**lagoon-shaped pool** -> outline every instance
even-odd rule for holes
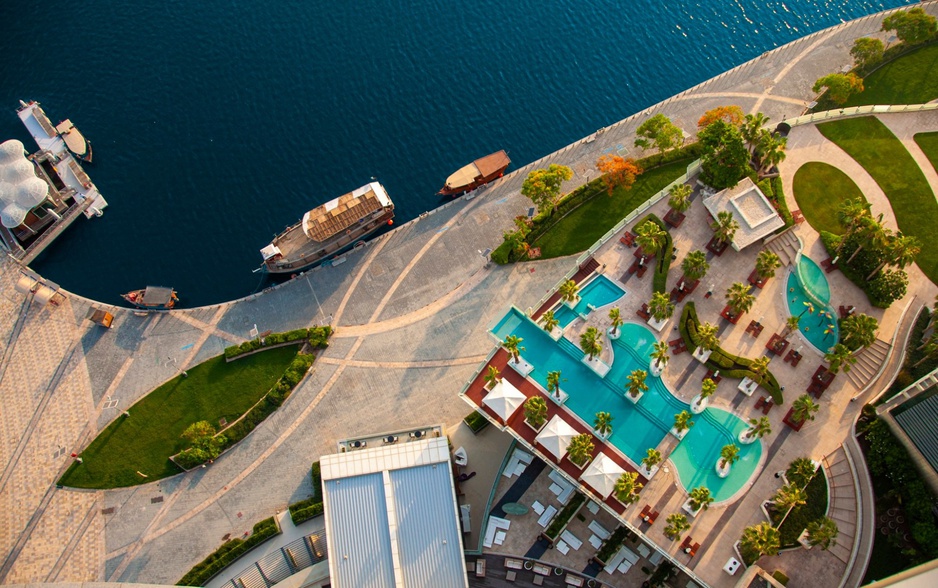
[[[831,293],[829,284],[823,271],[813,260],[801,254],[789,274],[787,284],[787,302],[790,315],[799,317],[799,331],[815,348],[825,354],[839,339],[839,328],[834,309],[830,304]]]

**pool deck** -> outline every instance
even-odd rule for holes
[[[650,115],[661,111],[690,134],[703,110],[736,102],[746,111],[763,111],[775,122],[800,113],[811,98],[812,81],[849,63],[848,48],[854,37],[878,34],[881,15],[822,31],[773,51],[519,169],[476,194],[407,223],[355,253],[344,264],[306,274],[279,287],[239,301],[140,317],[128,309],[96,304],[115,313],[114,327],[108,332],[83,319],[93,303],[71,293],[59,307],[41,307],[14,289],[20,268],[8,260],[0,262],[0,397],[4,409],[0,442],[0,583],[109,581],[171,583],[221,544],[224,536],[240,536],[257,521],[310,494],[309,463],[334,449],[335,439],[435,422],[456,423],[469,411],[457,394],[493,349],[488,327],[513,304],[526,309],[552,288],[574,263],[572,258],[487,268],[478,252],[499,243],[503,233],[531,204],[518,193],[526,172],[551,162],[569,165],[576,173],[567,190],[596,175],[593,164],[603,154],[641,155],[632,145],[635,128]],[[220,353],[224,346],[247,339],[251,326],[276,331],[327,322],[339,327],[329,349],[322,353],[310,375],[282,408],[210,468],[133,488],[93,492],[55,488],[55,481],[72,459],[103,427],[144,394],[189,366]],[[838,376],[823,398],[819,417],[796,434],[780,423],[785,408],[770,412],[774,432],[767,438],[769,474],[802,454],[820,458],[841,448],[862,402],[883,388],[899,361],[894,353],[867,390],[857,390],[847,377]],[[713,587],[730,587],[737,580],[720,571],[743,527],[761,520],[760,505],[779,485],[772,475],[761,475],[742,499],[699,515],[689,533],[702,545],[695,559],[676,558]],[[702,320],[717,321],[725,286],[748,276],[758,247],[724,254],[693,296]],[[723,346],[755,356],[783,319],[778,277],[759,294],[757,305],[745,318],[765,316],[766,331],[756,341],[740,327],[722,327]],[[872,313],[883,325],[879,338],[904,337],[911,316],[938,291],[913,270],[909,297],[885,313]],[[810,137],[812,126],[795,128],[782,172],[790,200],[790,177],[798,162],[830,156],[835,166],[841,163],[835,152],[817,150]],[[687,401],[695,394],[704,371],[686,353],[673,358],[665,376]],[[642,492],[642,499],[666,516],[685,500],[664,470]],[[807,353],[798,369],[774,361],[771,368],[786,386],[786,399],[798,395],[821,358]],[[680,261],[692,242],[703,244],[710,237],[696,207],[675,236]],[[720,385],[713,404],[750,416],[755,398],[741,396],[727,379]],[[828,274],[836,304],[849,303],[868,313],[861,294],[838,273]],[[625,256],[616,241],[597,254],[611,279],[621,275]],[[638,305],[650,296],[651,275],[629,281],[627,303]],[[931,114],[905,114],[900,119],[908,129],[938,128]],[[811,227],[800,225],[796,231],[812,258],[823,259]],[[676,555],[679,545],[663,538],[663,517],[646,532],[649,538]],[[615,585],[639,585],[644,574],[634,571]],[[702,298],[710,281],[721,286],[709,301]],[[838,582],[847,565],[825,568]],[[922,6],[934,15],[938,7],[931,2]]]

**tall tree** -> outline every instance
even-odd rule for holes
[[[600,157],[596,164],[597,169],[603,174],[603,179],[610,197],[616,188],[620,188],[626,191],[630,190],[636,179],[643,171],[641,167],[631,158],[625,159],[617,155],[608,154]]]
[[[573,172],[569,167],[557,164],[552,164],[546,169],[534,170],[528,174],[522,185],[521,194],[532,200],[540,213],[550,215],[561,193],[561,186],[563,182],[572,178]]]
[[[718,328],[710,323],[701,323],[698,328],[698,336],[700,347],[710,351],[715,350],[719,345],[719,340],[717,336]]]
[[[634,145],[643,149],[657,148],[662,153],[679,146],[683,141],[683,131],[671,122],[669,118],[659,113],[644,121],[637,129]]]
[[[788,484],[777,490],[773,498],[773,502],[778,509],[782,511],[786,511],[797,506],[806,504],[807,498],[805,491],[801,488],[793,484]]]
[[[706,259],[706,255],[701,250],[695,250],[688,253],[682,262],[682,270],[685,277],[691,281],[696,281],[704,277],[709,269],[709,264]]]
[[[897,11],[883,19],[882,31],[895,31],[898,38],[905,43],[912,45],[919,44],[934,38],[936,31],[936,18],[927,14],[920,6],[904,11]]]
[[[567,280],[562,283],[558,290],[562,301],[571,302],[575,301],[578,296],[579,287],[575,281],[571,280]]]
[[[743,532],[740,542],[741,551],[745,554],[750,554],[754,561],[763,555],[773,556],[777,554],[780,547],[780,534],[778,530],[765,521],[757,525],[746,527]]]
[[[781,266],[781,262],[777,254],[767,249],[763,249],[757,256],[755,266],[755,270],[760,279],[764,280],[774,277],[777,269]]]
[[[861,313],[852,314],[841,320],[840,328],[841,330],[841,341],[849,348],[853,350],[872,345],[876,339],[876,333],[878,329],[878,323],[875,318]]]
[[[649,388],[645,382],[648,373],[643,370],[637,369],[631,372],[627,377],[627,382],[626,387],[630,395],[634,398],[638,396]]]
[[[853,94],[863,92],[864,88],[862,78],[852,73],[843,74],[841,73],[834,73],[823,76],[817,80],[812,88],[814,92],[820,92],[822,88],[827,88],[829,96],[834,103],[840,105],[844,105]]]
[[[611,334],[614,336],[618,333],[618,328],[623,322],[620,311],[619,307],[612,307],[609,312],[609,317],[611,322],[612,328]]]
[[[582,466],[590,457],[595,447],[592,441],[593,437],[588,433],[583,433],[572,438],[567,450],[569,460],[578,466]]]
[[[715,501],[709,489],[705,486],[700,486],[692,489],[689,493],[690,504],[691,510],[696,511],[708,509],[709,505]]]
[[[782,339],[785,340],[794,332],[798,330],[799,325],[800,321],[800,317],[796,316],[789,316],[786,320],[786,324],[785,328],[783,332]]]
[[[668,234],[656,223],[650,220],[647,220],[636,227],[637,234],[636,241],[646,254],[651,255],[655,255],[664,245]]]
[[[754,359],[750,365],[750,370],[760,382],[762,380],[768,371],[768,367],[770,360],[770,358],[766,356],[761,356],[756,359]]]
[[[719,461],[722,469],[733,464],[739,460],[739,447],[734,444],[727,444],[721,450]]]
[[[552,310],[547,310],[541,317],[540,321],[545,331],[549,333],[555,328],[559,325],[559,321]]]
[[[680,184],[676,184],[670,188],[668,193],[669,195],[668,203],[671,208],[680,213],[686,212],[691,205],[691,199],[692,189],[690,185],[682,183]]]
[[[750,156],[738,128],[722,120],[718,120],[703,128],[698,134],[699,141],[702,147],[701,161],[702,165],[702,178],[705,183],[718,190],[735,186],[748,172]]]
[[[675,306],[671,301],[669,295],[662,292],[654,292],[648,306],[648,311],[655,320],[660,322],[666,320],[672,316]]]
[[[588,357],[591,362],[595,356],[600,354],[602,350],[602,346],[600,340],[600,332],[594,327],[589,327],[581,334],[580,341],[581,347]]]
[[[814,476],[817,470],[817,465],[810,459],[803,456],[792,461],[786,471],[786,477],[792,483],[804,488]]]
[[[759,439],[771,433],[771,425],[768,417],[763,416],[758,419],[750,418],[748,422],[750,428],[744,433],[745,437],[748,439]]]
[[[762,111],[755,114],[747,114],[740,128],[741,134],[747,146],[748,152],[753,153],[762,132],[770,120]]]
[[[895,301],[901,299],[906,295],[909,282],[908,275],[902,270],[892,270],[886,269],[881,271],[875,279],[868,283],[868,291],[881,307],[885,308]]]
[[[656,369],[660,369],[667,365],[670,357],[669,354],[669,347],[666,341],[657,341],[653,346],[653,350],[651,354],[651,358],[654,359],[654,364]]]
[[[871,205],[860,197],[856,199],[848,199],[842,202],[838,210],[837,216],[840,223],[845,229],[837,249],[837,255],[839,256],[842,248],[848,237],[860,230],[864,225],[866,221],[872,218],[870,211]]]
[[[717,121],[723,122],[738,128],[742,125],[745,119],[744,112],[740,106],[732,105],[720,106],[705,112],[698,121],[698,128],[703,128],[708,126]]]
[[[867,247],[878,250],[884,248],[889,241],[891,235],[891,231],[882,225],[883,216],[882,212],[876,219],[868,218],[863,219],[860,226],[856,232],[861,238],[861,243],[848,259],[847,264],[851,263],[860,251]]]
[[[560,399],[560,390],[559,386],[561,379],[561,371],[557,370],[555,371],[549,371],[547,375],[547,387],[548,393],[554,395],[555,398]]]
[[[646,453],[646,457],[642,459],[642,464],[646,471],[649,471],[660,463],[662,459],[660,452],[654,448],[649,448]]]
[[[666,520],[667,524],[664,530],[665,535],[672,540],[679,540],[685,530],[690,529],[690,525],[685,515],[679,513],[675,513],[668,516]]]
[[[756,298],[750,292],[750,287],[740,282],[737,282],[732,284],[726,293],[727,302],[733,315],[738,316],[750,310]]]
[[[786,156],[784,150],[787,145],[787,138],[779,136],[764,130],[756,147],[755,155],[758,163],[757,172],[760,178],[766,176],[775,167],[784,161]]]
[[[675,414],[673,428],[680,434],[694,426],[694,421],[691,420],[691,414],[685,410]]]
[[[854,58],[854,62],[857,68],[865,69],[879,63],[883,59],[884,47],[882,40],[865,37],[856,39],[850,51],[850,55]]]
[[[540,428],[546,420],[547,410],[546,400],[539,396],[532,396],[525,401],[524,408],[525,419],[536,429]]]
[[[719,242],[724,243],[731,242],[736,232],[739,228],[739,223],[733,217],[732,213],[728,211],[721,211],[717,214],[717,218],[711,223],[710,228],[714,231],[714,235]]]
[[[639,498],[638,493],[644,485],[637,482],[638,474],[635,472],[624,472],[616,481],[613,492],[619,502],[628,505],[636,502]]]
[[[595,417],[594,426],[595,431],[602,437],[605,438],[611,434],[613,417],[609,412],[601,411],[596,413]]]
[[[903,235],[900,231],[890,239],[886,245],[886,255],[881,263],[866,277],[866,281],[871,281],[887,264],[894,265],[900,268],[904,268],[914,262],[916,257],[921,251],[921,243],[916,237]]]
[[[846,373],[850,371],[852,364],[856,363],[857,359],[846,345],[841,343],[837,343],[825,354],[824,358],[830,365],[830,371],[835,374],[842,370]]]
[[[717,385],[712,378],[703,378],[701,386],[701,391],[700,395],[701,399],[706,399],[713,395],[717,389]]]
[[[486,373],[484,377],[485,384],[487,388],[491,388],[495,385],[500,381],[500,373],[497,367],[489,365]]]

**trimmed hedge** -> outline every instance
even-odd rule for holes
[[[187,572],[176,584],[180,586],[202,586],[212,578],[242,555],[272,537],[282,533],[274,518],[270,517],[255,524],[251,535],[246,539],[235,538],[226,542],[214,552]]]
[[[545,532],[546,536],[552,539],[556,539],[569,521],[586,500],[586,496],[577,491],[571,499],[559,514],[555,516],[551,523]]]
[[[298,329],[281,333],[272,333],[261,339],[253,339],[238,345],[229,346],[225,350],[225,360],[231,360],[262,348],[287,343],[308,341],[310,345],[316,348],[324,348],[328,346],[328,338],[332,333],[331,326],[318,327]]]
[[[712,352],[706,363],[707,367],[712,370],[719,370],[720,375],[740,379],[748,377],[756,381],[768,391],[776,405],[783,405],[783,396],[780,386],[772,373],[767,370],[764,377],[759,377],[749,368],[754,360],[730,354],[718,346]],[[679,331],[688,349],[693,350],[699,346],[697,331],[700,324],[693,301],[689,301],[684,305],[679,326]]]
[[[481,414],[477,411],[474,411],[464,418],[464,421],[473,433],[477,433],[486,427],[490,422]]]
[[[658,225],[665,233],[665,243],[661,249],[657,254],[657,259],[653,281],[653,292],[665,293],[667,288],[667,278],[672,259],[673,251],[673,240],[666,224],[654,214],[649,214],[634,226],[637,227],[647,222],[652,222]]]
[[[298,525],[323,513],[322,497],[323,497],[322,483],[320,471],[320,462],[317,461],[312,464],[311,471],[311,479],[313,491],[313,496],[298,502],[289,505],[289,512],[294,525]]]
[[[625,526],[619,526],[602,545],[596,555],[596,558],[606,564],[609,560],[618,550],[624,542],[628,535],[629,531]]]
[[[756,184],[759,188],[770,201],[776,209],[784,221],[784,226],[775,232],[781,232],[794,224],[793,216],[789,209],[786,199],[785,199],[781,177],[773,177],[775,178],[761,180]]]

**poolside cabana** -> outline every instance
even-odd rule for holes
[[[505,424],[511,416],[526,400],[526,396],[510,383],[506,380],[502,379],[482,400],[483,404],[492,410]]]
[[[740,226],[730,243],[737,252],[784,226],[783,220],[766,197],[751,179],[745,178],[735,186],[704,197],[703,204],[714,219],[720,212],[729,211]]]
[[[553,455],[558,461],[563,458],[571,441],[579,432],[570,425],[558,415],[555,415],[535,438],[535,442],[538,443]]]
[[[587,484],[596,491],[604,499],[608,497],[614,490],[616,481],[625,471],[611,459],[603,453],[599,453],[586,470],[580,477],[581,481]]]

